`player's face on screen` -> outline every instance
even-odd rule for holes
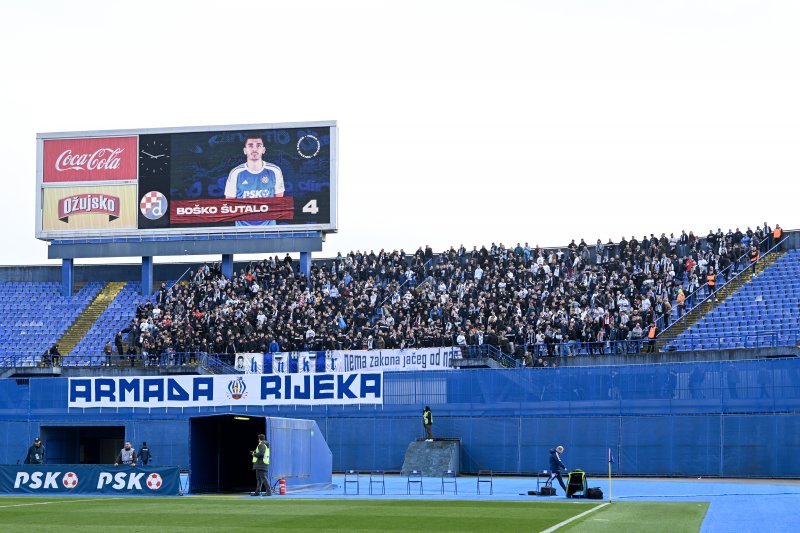
[[[261,160],[262,156],[265,154],[266,150],[262,140],[259,138],[248,138],[246,142],[244,149],[244,154],[247,156],[248,160],[252,160],[254,161]]]

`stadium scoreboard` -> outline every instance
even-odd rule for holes
[[[328,233],[337,231],[337,127],[335,121],[298,123],[52,133],[37,134],[37,205],[36,238],[44,240],[159,235],[197,235],[227,233],[317,231]]]

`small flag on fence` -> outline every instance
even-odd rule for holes
[[[613,464],[614,462],[614,460],[611,448],[609,448],[608,451],[608,460],[609,464]]]

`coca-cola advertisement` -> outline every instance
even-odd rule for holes
[[[138,163],[137,154],[137,136],[115,137],[68,139],[54,139],[44,141],[43,174],[43,183],[115,181],[136,180]]]

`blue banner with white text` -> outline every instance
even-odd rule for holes
[[[180,490],[180,476],[178,467],[162,466],[154,467],[130,467],[126,466],[66,464],[62,465],[0,465],[0,494],[78,494],[85,495],[92,494],[115,495],[158,496],[178,495]]]
[[[121,407],[128,408],[144,408],[264,405],[336,405],[383,404],[383,376],[381,372],[346,373],[245,375],[102,377],[69,378],[68,403],[69,408]]]

